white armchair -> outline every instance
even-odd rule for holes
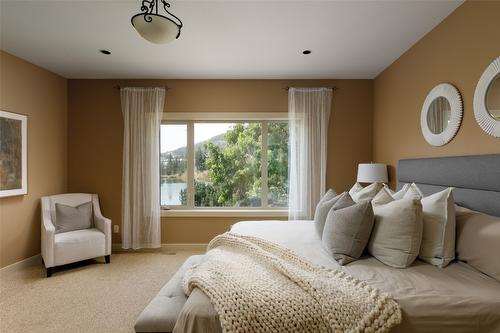
[[[102,216],[100,209],[99,203],[98,194],[73,193],[71,194],[64,194],[42,197],[41,236],[41,253],[47,272],[47,277],[51,276],[53,267],[83,260],[104,256],[106,263],[110,263],[111,247],[111,220]],[[56,219],[55,204],[58,203],[70,206],[76,206],[91,201],[93,208],[93,224],[92,228],[59,233],[55,234],[55,223]]]

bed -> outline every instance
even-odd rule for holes
[[[312,263],[330,268],[342,269],[357,278],[391,295],[402,306],[403,322],[390,332],[500,332],[500,282],[476,270],[463,262],[455,262],[445,268],[439,268],[417,260],[411,267],[404,269],[392,268],[369,256],[345,266],[340,266],[323,250],[320,238],[316,235],[313,221],[249,221],[236,223],[230,230],[235,233],[259,237],[272,241],[289,248]],[[500,154],[475,156],[401,160],[398,166],[398,188],[409,182],[415,182],[428,195],[449,186],[455,186],[455,201],[463,206],[495,216],[500,216]],[[136,332],[221,332],[218,316],[205,293],[195,289],[187,299],[181,288],[182,273],[191,266],[203,260],[203,256],[194,256],[188,260],[174,277],[144,311],[136,323]]]

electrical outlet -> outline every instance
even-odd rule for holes
[[[113,231],[114,229],[114,233],[119,233],[119,225],[115,225],[112,227],[114,227]]]

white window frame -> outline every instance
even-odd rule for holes
[[[288,116],[287,112],[236,113],[230,112],[197,112],[193,113],[177,112],[163,113],[161,124],[187,124],[187,152],[188,156],[187,163],[187,206],[171,206],[167,208],[163,206],[161,209],[161,216],[179,217],[198,216],[227,216],[250,217],[262,216],[269,217],[286,217],[288,213],[288,208],[282,207],[268,207],[268,187],[267,180],[268,176],[267,155],[267,137],[268,123],[275,121],[288,121]],[[231,207],[194,207],[194,195],[193,191],[194,187],[195,162],[194,155],[194,123],[209,123],[211,122],[261,122],[262,128],[262,142],[261,167],[262,186],[261,190],[262,194],[262,207],[247,207],[243,208]]]

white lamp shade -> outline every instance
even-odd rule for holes
[[[362,163],[358,164],[358,168],[357,181],[365,183],[384,183],[388,181],[387,168],[386,164],[376,163]]]
[[[179,32],[179,27],[172,21],[164,17],[157,15],[152,14],[148,14],[147,17],[152,19],[151,22],[147,22],[144,18],[144,15],[137,15],[132,19],[132,23],[134,27],[141,36],[145,39],[153,43],[158,44],[163,44],[175,40],[175,39]]]

